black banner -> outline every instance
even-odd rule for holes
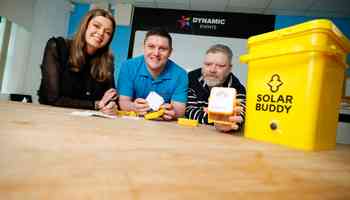
[[[141,8],[135,7],[132,26],[132,32],[129,51],[129,58],[131,55],[135,32],[138,30],[144,30],[146,31],[154,27],[162,27],[166,29],[171,33],[190,34],[222,37],[243,38],[247,38],[251,36],[273,31],[275,22],[275,15],[246,14],[240,13],[214,12],[199,11],[179,10],[165,9]]]
[[[275,16],[271,15],[248,14],[238,13],[212,12],[180,10],[159,9],[145,8],[135,8],[133,20],[133,25],[136,30],[148,30],[154,27],[162,27],[167,28],[169,32],[176,33],[202,35],[215,36],[241,38],[247,38],[251,36],[267,32],[274,30]]]

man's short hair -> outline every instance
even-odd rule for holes
[[[156,27],[154,28],[153,28],[147,32],[145,38],[144,42],[146,42],[147,38],[154,35],[164,37],[168,39],[169,43],[170,50],[172,47],[172,39],[168,31],[165,29],[161,27]]]
[[[206,51],[206,54],[211,53],[216,53],[220,52],[226,55],[227,55],[228,58],[231,64],[232,60],[233,54],[231,50],[228,46],[221,44],[216,44],[212,46]]]

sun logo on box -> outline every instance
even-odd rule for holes
[[[280,86],[284,84],[283,83],[281,80],[279,75],[278,74],[274,74],[271,78],[271,79],[267,84],[270,88],[271,92],[275,92],[274,93],[278,91]]]
[[[177,25],[181,28],[179,29],[186,30],[190,30],[191,28],[191,22],[190,24],[191,17],[181,16],[182,17],[178,20],[177,21]]]

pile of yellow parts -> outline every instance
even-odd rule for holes
[[[154,120],[160,118],[164,113],[164,109],[162,108],[157,111],[150,112],[145,115],[144,118],[147,120]]]
[[[117,110],[116,113],[116,115],[120,117],[124,116],[137,117],[137,113],[133,111],[125,111]]]
[[[197,120],[193,120],[185,118],[178,118],[177,124],[178,123],[180,125],[189,126],[194,127],[198,125],[198,121]]]

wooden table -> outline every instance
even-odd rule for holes
[[[73,110],[61,108],[20,103],[0,102],[0,199],[9,200],[69,200],[116,199],[129,200],[148,199],[152,200],[177,199],[185,200],[226,199],[265,199],[271,200],[278,199],[289,200],[350,199],[350,145],[338,145],[336,151],[306,152],[289,149],[278,145],[256,142],[243,137],[217,133],[214,129],[204,126],[192,128],[179,126],[175,123],[126,119],[120,118],[114,119],[74,116],[70,114]]]

